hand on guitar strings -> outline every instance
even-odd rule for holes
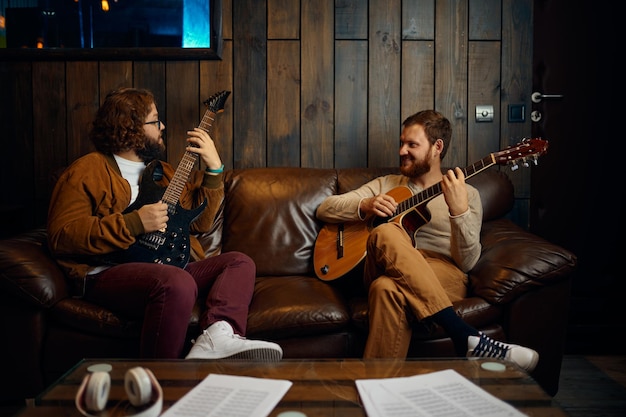
[[[469,208],[468,193],[465,184],[465,176],[462,170],[458,166],[453,170],[448,170],[443,176],[441,183],[442,191],[451,216],[457,216],[466,212]]]
[[[161,201],[151,204],[147,204],[138,209],[138,213],[143,225],[145,233],[154,232],[158,230],[165,230],[169,219],[168,214],[168,205]]]
[[[206,166],[207,168],[215,170],[220,168],[222,166],[222,162],[213,140],[208,132],[196,126],[192,131],[187,132],[188,136],[187,141],[189,145],[186,150],[198,154]]]
[[[361,200],[359,207],[360,213],[366,217],[369,217],[373,215],[381,217],[388,217],[394,214],[398,204],[392,196],[385,194],[381,194],[379,195]]]

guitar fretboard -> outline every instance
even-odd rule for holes
[[[418,205],[429,201],[442,193],[441,182],[427,188],[405,200],[399,203],[397,208],[393,217],[399,216],[405,212],[414,208]],[[496,162],[494,155],[490,154],[479,161],[462,169],[467,179],[495,164]]]
[[[183,190],[196,163],[198,158],[198,154],[188,151],[186,151],[181,160],[171,180],[164,193],[162,200],[169,206],[168,210],[171,214],[175,209]],[[216,114],[211,109],[207,109],[204,114],[202,119],[198,127],[209,133]]]

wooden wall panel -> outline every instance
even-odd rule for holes
[[[102,103],[108,93],[121,87],[129,87],[133,86],[133,61],[99,61],[99,87],[100,103]]]
[[[204,101],[214,94],[225,90],[231,92],[224,106],[224,111],[218,114],[211,131],[211,135],[215,143],[224,165],[226,169],[233,169],[233,122],[234,118],[232,90],[233,92],[233,67],[232,63],[233,55],[232,40],[224,40],[222,59],[217,61],[213,60],[200,62],[200,86],[201,96]]]
[[[0,103],[0,152],[4,158],[0,166],[0,179],[3,191],[0,195],[0,236],[5,237],[21,231],[23,227],[27,227],[36,224],[41,225],[45,218],[38,217],[34,223],[36,207],[34,203],[35,176],[34,163],[33,123],[33,102],[32,67],[30,62],[0,62],[0,88],[2,99]],[[54,102],[47,105],[53,106]]]
[[[496,18],[502,14],[502,7],[501,0],[469,0],[469,40],[501,40],[501,19]]]
[[[333,167],[334,157],[333,130],[334,120],[334,38],[333,34],[334,22],[334,0],[302,0],[302,37],[301,41],[302,71],[301,83],[302,87],[301,106],[302,115],[301,130],[301,144],[302,148],[301,167],[325,168]]]
[[[369,17],[370,21],[369,34],[369,83],[368,144],[369,151],[368,165],[375,167],[395,166],[399,164],[398,151],[398,143],[400,132],[400,71],[401,41],[401,0],[371,0],[370,5]]]
[[[335,46],[335,111],[334,166],[340,168],[367,166],[367,111],[368,105],[367,82],[367,60],[368,46],[366,41],[353,41],[337,40]]]
[[[402,68],[401,115],[402,122],[409,116],[421,110],[434,108],[434,84],[433,82],[435,70],[434,63],[434,42],[430,41],[403,41]],[[399,146],[399,139],[395,146]]]
[[[62,62],[35,62],[33,66],[33,106],[32,110],[35,117],[33,121],[34,180],[33,201],[36,208],[35,215],[44,222],[47,212],[47,207],[51,190],[51,177],[54,171],[59,168],[67,165],[67,110],[65,105],[66,101],[66,64]]]
[[[469,45],[468,68],[468,137],[467,152],[468,160],[466,164],[471,164],[500,149],[500,42],[479,42],[471,41]],[[476,109],[477,105],[493,105],[494,115],[494,122],[476,122]]]
[[[266,166],[266,97],[267,93],[266,76],[266,0],[233,0],[233,14],[236,18],[238,23],[233,27],[233,43],[234,51],[247,51],[243,53],[235,53],[233,57],[234,75],[233,83],[234,125],[234,141],[233,168],[239,168],[262,167]]]
[[[238,0],[222,0],[222,35],[224,40],[233,40],[233,2]]]
[[[186,140],[188,131],[198,126],[205,111],[203,103],[206,98],[200,96],[199,79],[199,63],[195,61],[171,61],[166,63],[166,84],[167,110],[166,132],[168,161],[176,167],[184,153],[188,144]]]
[[[268,10],[267,35],[267,39],[299,39],[300,35],[300,2],[291,0],[268,0],[267,6]]]
[[[268,130],[267,137],[268,145],[267,166],[285,166],[296,167],[300,166],[300,62],[299,58],[300,50],[300,42],[292,40],[283,41],[268,41],[268,71],[267,122]]]
[[[507,116],[509,104],[524,104],[527,110],[531,108],[530,93],[529,85],[532,85],[532,56],[526,52],[532,49],[532,8],[530,4],[513,0],[504,0],[503,17],[502,50],[502,114]],[[510,145],[516,142],[521,138],[528,136],[530,132],[530,118],[528,114],[524,123],[504,123],[506,133],[509,137],[508,142],[503,134],[504,145]]]
[[[167,123],[166,102],[167,104],[166,92],[165,61],[136,61],[133,65],[133,80],[132,85],[137,88],[142,88],[150,90],[154,94],[157,108],[159,112],[159,119]]]
[[[366,40],[368,36],[368,0],[335,0],[335,39],[357,39]]]
[[[433,40],[435,29],[435,0],[402,0],[402,39],[407,40]]]
[[[435,19],[434,0],[403,0],[402,7],[402,58],[401,69],[402,73],[401,84],[401,122],[409,116],[421,110],[434,108],[434,81],[435,76],[434,47],[434,29]]]
[[[300,138],[300,74],[301,70],[300,59],[300,2],[287,0],[268,0],[268,32],[267,97],[267,166],[300,166],[301,149]],[[291,41],[279,41],[271,39],[288,39]]]
[[[466,0],[443,0],[436,3],[435,66],[435,108],[449,118],[453,129],[451,144],[444,158],[444,166],[465,166],[467,162],[467,120],[468,116],[467,101],[467,21],[467,5]]]
[[[67,63],[66,68],[67,79],[74,81],[67,84],[67,161],[68,163],[89,152],[95,149],[91,142],[88,138],[88,134],[95,114],[99,106],[98,85],[98,66],[97,62],[74,61]]]
[[[531,108],[530,96],[532,85],[532,54],[527,53],[532,50],[533,41],[532,30],[532,3],[512,0],[503,0],[502,12],[502,65],[501,84],[502,92],[501,96],[502,128],[501,138],[504,146],[512,145],[529,136],[531,131],[531,122],[529,113]],[[530,198],[530,169],[520,169],[509,174],[515,188],[516,207],[513,219],[520,225],[527,228],[529,224],[528,215]],[[512,104],[524,104],[526,109],[526,120],[522,123],[509,123],[507,119],[508,113],[508,107]]]

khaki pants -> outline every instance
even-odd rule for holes
[[[369,333],[363,358],[406,358],[412,333],[410,323],[413,319],[422,320],[452,305],[452,301],[464,298],[467,292],[467,276],[447,257],[431,251],[415,249],[408,234],[398,223],[390,222],[379,226],[372,230],[368,240],[364,279],[366,285],[369,289],[368,297],[369,307]]]

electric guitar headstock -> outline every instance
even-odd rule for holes
[[[510,166],[513,171],[517,170],[520,164],[524,167],[529,167],[531,162],[535,165],[538,165],[538,157],[546,153],[548,148],[548,142],[549,141],[537,138],[525,138],[520,142],[513,146],[508,147],[498,152],[492,154],[495,159],[497,164],[501,165]]]
[[[224,105],[227,99],[231,92],[224,90],[213,95],[208,99],[203,102],[208,108],[208,110],[216,114],[222,112],[224,109]]]

